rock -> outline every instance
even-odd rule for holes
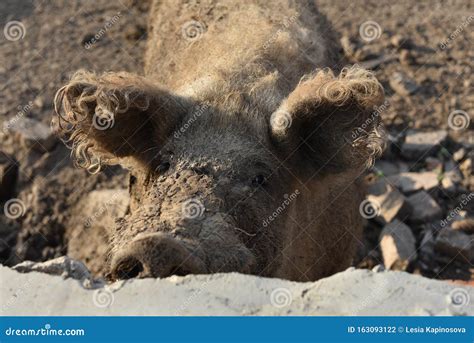
[[[467,159],[463,161],[460,165],[460,169],[466,178],[472,175],[473,173],[473,167],[472,158],[467,158]]]
[[[84,35],[81,41],[81,45],[86,46],[90,46],[95,39],[95,34],[93,33],[88,33]]]
[[[379,178],[378,180],[368,185],[367,190],[367,194],[375,196],[379,196],[384,194],[388,192],[390,186],[384,178]]]
[[[45,101],[43,96],[38,96],[34,99],[33,104],[34,106],[39,109],[43,109],[45,106]]]
[[[344,54],[348,57],[353,57],[358,49],[359,48],[357,42],[349,37],[350,36],[343,36],[341,39],[341,44],[343,51],[344,49]]]
[[[398,34],[391,37],[390,42],[393,47],[403,49],[410,49],[414,46],[413,43],[410,38],[404,37]]]
[[[139,279],[119,282],[94,289],[84,289],[77,281],[39,273],[22,274],[0,265],[0,293],[2,297],[2,315],[43,316],[83,316],[98,315],[107,316],[166,315],[205,315],[214,316],[232,315],[236,316],[247,315],[360,315],[371,316],[390,315],[394,316],[411,315],[474,315],[474,307],[467,304],[453,305],[452,299],[455,291],[465,293],[469,299],[474,299],[474,288],[400,272],[360,270],[350,269],[319,281],[301,283],[285,280],[234,273],[203,275],[175,276],[163,279]]]
[[[443,165],[442,161],[437,158],[431,157],[427,157],[425,161],[426,167],[427,170],[430,171],[436,172],[437,174],[441,174],[443,169]]]
[[[417,62],[415,56],[408,50],[401,50],[398,58],[399,58],[400,63],[404,65],[412,65],[417,64]]]
[[[453,226],[451,225],[455,223],[455,222],[465,220],[467,217],[467,211],[460,210],[458,206],[457,208],[453,209],[447,213],[447,216],[441,222],[441,227]],[[467,204],[465,203],[461,203],[460,205],[464,206]]]
[[[382,252],[385,267],[388,269],[399,270],[406,270],[410,262],[415,260],[417,256],[416,249],[416,240],[410,228],[402,222],[398,220],[394,220],[394,221],[386,225],[383,229],[380,235],[380,248]]]
[[[441,181],[441,187],[446,194],[451,196],[456,194],[457,192],[457,184],[459,183],[454,180],[456,179],[451,172],[443,175],[443,179]]]
[[[438,235],[436,241],[435,247],[437,251],[441,253],[460,260],[464,260],[471,261],[474,257],[474,238],[459,230],[454,230],[448,227],[441,229]]]
[[[377,160],[373,168],[376,173],[383,176],[388,176],[393,175],[399,173],[399,167],[395,164],[391,162],[383,160]]]
[[[422,190],[408,197],[407,200],[408,204],[412,207],[412,211],[409,218],[410,222],[417,223],[426,223],[441,219],[442,217],[442,210],[435,200],[426,192],[426,191]]]
[[[394,72],[389,80],[389,83],[391,87],[394,91],[402,96],[407,96],[411,95],[417,91],[419,87],[418,86],[412,79],[408,78],[408,76],[401,72]]]
[[[420,253],[420,255],[423,255],[424,260],[431,258],[433,258],[434,254],[434,250],[435,240],[432,230],[426,230],[423,235],[423,237],[421,241],[419,249]]]
[[[412,160],[416,160],[428,155],[437,151],[446,140],[448,135],[446,130],[441,130],[426,132],[422,132],[414,130],[408,130],[406,135],[405,140],[401,147],[401,155],[406,158]]]
[[[53,149],[57,142],[57,140],[49,126],[46,125],[34,119],[26,118],[22,118],[9,127],[9,131],[15,134],[26,148],[32,148],[39,151],[49,151]]]
[[[354,57],[356,52],[358,49],[359,48],[357,42],[352,39],[348,36],[343,36],[340,40],[340,42],[346,56],[349,57]]]
[[[48,274],[53,275],[58,275],[64,278],[72,278],[78,280],[89,279],[91,275],[87,268],[82,262],[71,259],[65,255],[61,257],[44,262],[39,262],[25,261],[14,266],[12,269],[17,271],[21,273],[28,273],[34,271]]]
[[[423,189],[427,191],[431,190],[438,186],[438,175],[433,172],[422,172],[418,173],[412,172],[407,172],[391,176],[387,178],[389,182],[399,189],[404,193],[409,194]]]
[[[466,155],[466,150],[464,148],[460,148],[460,149],[456,151],[453,155],[453,157],[454,161],[458,162],[462,160]]]
[[[384,194],[376,195],[368,195],[367,199],[374,205],[378,213],[377,217],[375,219],[383,225],[384,225],[392,221],[396,218],[403,219],[407,217],[410,213],[411,209],[404,196],[398,190],[394,188],[389,185],[386,186]]]
[[[9,199],[13,196],[15,189],[18,172],[18,168],[16,160],[12,156],[7,154],[0,151],[0,201],[5,201]]]
[[[147,34],[146,28],[142,25],[137,24],[135,25],[130,24],[126,27],[124,31],[126,39],[135,42],[139,40],[147,39],[146,38],[146,32]]]
[[[474,220],[473,218],[470,218],[466,219],[453,221],[451,225],[452,229],[462,231],[468,234],[474,234]]]
[[[443,178],[441,181],[441,187],[445,193],[451,196],[456,194],[458,190],[458,185],[463,181],[463,177],[456,164],[451,161],[445,162]]]
[[[367,60],[361,63],[360,64],[361,67],[367,69],[375,69],[382,64],[390,62],[395,60],[398,58],[394,55],[382,55],[382,56]]]
[[[379,264],[377,265],[376,266],[372,268],[372,271],[376,273],[384,272],[386,270],[384,266],[385,265]]]

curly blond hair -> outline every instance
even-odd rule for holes
[[[76,165],[93,173],[99,172],[104,162],[113,163],[123,152],[123,148],[116,145],[120,143],[116,138],[122,137],[129,128],[122,123],[105,133],[104,126],[114,126],[117,116],[130,110],[143,111],[147,110],[150,105],[151,98],[147,92],[148,86],[142,78],[132,74],[123,72],[117,73],[105,73],[100,76],[94,73],[83,70],[79,70],[73,75],[68,83],[57,91],[54,100],[54,107],[56,115],[55,127],[62,140],[72,149],[71,154]]]

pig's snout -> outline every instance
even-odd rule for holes
[[[126,279],[136,277],[167,277],[173,275],[181,275],[207,273],[206,267],[202,260],[185,247],[185,244],[179,240],[167,234],[161,233],[153,233],[139,236],[116,253],[112,260],[111,267],[112,279]]]

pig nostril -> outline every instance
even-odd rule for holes
[[[143,271],[143,266],[141,262],[137,259],[132,257],[129,257],[119,262],[114,269],[113,273],[116,279],[128,279],[136,277]]]

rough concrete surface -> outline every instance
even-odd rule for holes
[[[426,278],[402,272],[376,271],[350,269],[314,283],[300,283],[233,273],[229,274],[200,275],[181,277],[174,276],[164,279],[136,279],[93,288],[93,283],[35,272],[21,274],[6,267],[0,267],[0,277],[1,315],[275,315],[474,315],[474,288]]]

